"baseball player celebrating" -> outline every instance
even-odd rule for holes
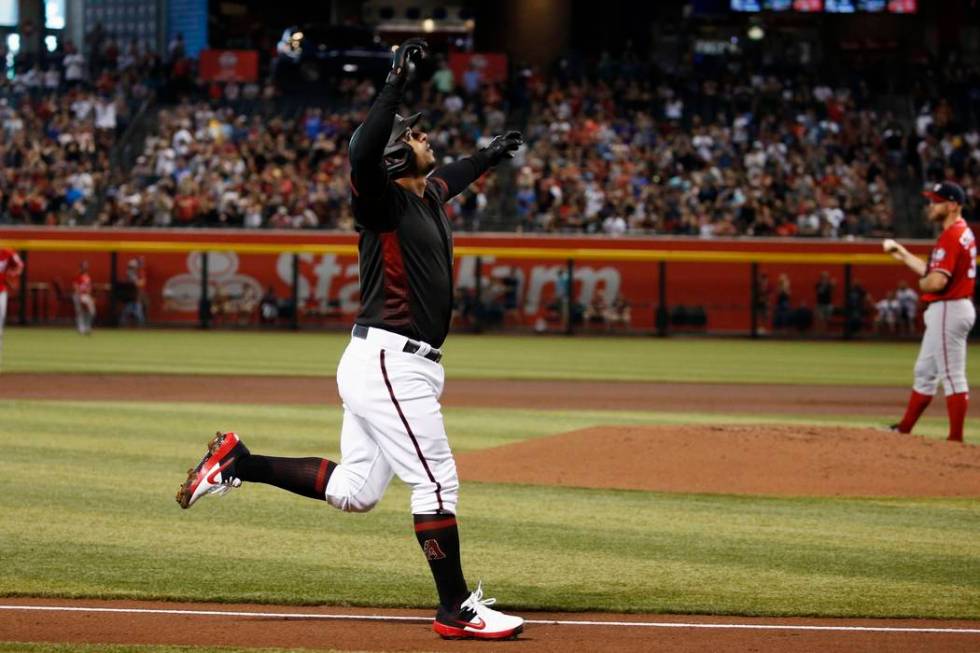
[[[0,248],[0,362],[2,360],[3,334],[7,310],[8,298],[8,286],[11,280],[20,275],[23,269],[23,262],[14,250],[7,248]]]
[[[411,70],[428,48],[422,39],[409,39],[395,52],[391,73],[362,125],[355,131],[350,144],[352,206],[359,234],[359,258],[362,307],[336,374],[344,408],[340,464],[318,458],[290,459],[251,454],[234,432],[215,435],[206,454],[178,490],[177,500],[184,509],[206,494],[222,494],[249,481],[266,483],[325,502],[343,511],[363,512],[374,508],[395,474],[410,486],[415,535],[430,566],[440,600],[432,629],[444,638],[504,639],[517,636],[524,628],[524,620],[492,609],[494,599],[483,599],[482,583],[471,593],[462,574],[456,512],[459,484],[455,463],[444,427],[439,400],[444,382],[440,348],[449,330],[453,293],[453,230],[442,205],[523,144],[518,131],[497,137],[476,154],[438,168],[426,133],[416,127],[421,114],[404,118],[395,114]]]
[[[965,192],[951,181],[936,184],[923,194],[929,199],[928,220],[942,226],[942,231],[927,263],[912,254],[903,246],[890,239],[883,240],[883,249],[905,264],[919,276],[919,287],[927,307],[924,313],[925,331],[914,371],[914,385],[902,422],[890,427],[894,432],[909,433],[930,402],[941,381],[943,385],[949,420],[948,440],[961,442],[968,401],[968,384],[966,374],[967,337],[975,322],[975,309],[972,302],[976,273],[976,244],[974,235],[961,215],[961,208],[965,202]]]

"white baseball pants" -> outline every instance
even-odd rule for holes
[[[80,295],[77,293],[73,295],[73,302],[75,311],[77,331],[82,334],[86,334],[91,332],[96,314],[95,302],[93,296],[88,294],[84,294]]]
[[[370,328],[366,340],[353,336],[340,361],[337,373],[338,388],[344,405],[344,415],[341,436],[341,461],[333,471],[326,487],[326,500],[335,507],[349,512],[363,512],[372,509],[382,497],[394,474],[411,487],[411,509],[413,514],[456,513],[459,485],[454,457],[450,449],[439,402],[444,383],[444,371],[441,365],[416,354],[402,352],[407,338],[381,329]]]
[[[913,389],[921,394],[931,396],[935,394],[941,381],[946,396],[969,391],[966,369],[967,337],[974,324],[976,316],[974,305],[970,299],[932,302],[923,315],[926,330],[922,340],[920,351],[915,365]]]

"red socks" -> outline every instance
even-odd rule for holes
[[[913,390],[911,393],[906,411],[898,427],[899,432],[909,434],[917,421],[930,403],[932,399],[932,395],[925,395]]]
[[[969,396],[968,393],[956,393],[946,397],[947,410],[949,422],[949,431],[948,440],[962,442],[965,417],[967,410]]]
[[[963,438],[964,423],[967,410],[969,396],[968,393],[956,393],[946,397],[947,410],[949,422],[949,431],[948,440],[962,442]],[[924,395],[913,390],[911,393],[906,411],[898,427],[900,433],[910,433],[916,423],[931,401],[932,396]]]

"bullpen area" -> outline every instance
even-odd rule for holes
[[[435,597],[412,533],[407,489],[396,481],[374,512],[353,516],[266,486],[251,485],[180,511],[173,494],[215,430],[236,430],[254,453],[337,458],[341,409],[332,373],[348,338],[339,334],[112,330],[86,337],[69,330],[13,328],[6,333],[0,388],[0,507],[0,651],[461,650],[581,651],[718,650],[976,651],[980,646],[980,409],[972,407],[964,444],[946,442],[944,404],[939,396],[912,437],[882,431],[903,411],[916,350],[915,344],[587,337],[451,336],[444,349],[447,384],[442,404],[463,483],[459,513],[466,576],[471,584],[482,578],[500,607],[529,619],[518,642],[445,643],[429,630]]]

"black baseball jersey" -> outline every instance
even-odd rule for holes
[[[382,328],[440,348],[448,333],[453,303],[453,246],[451,225],[443,208],[444,203],[463,190],[489,168],[485,155],[479,153],[439,168],[429,175],[422,198],[389,179],[383,156],[399,99],[399,89],[390,85],[383,88],[350,147],[353,216],[359,235],[359,268],[362,307],[355,323],[366,326]]]

